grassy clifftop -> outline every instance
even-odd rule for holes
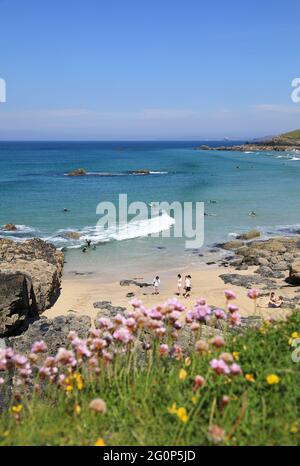
[[[300,129],[298,129],[296,130],[282,134],[278,137],[285,138],[296,140],[300,140]]]

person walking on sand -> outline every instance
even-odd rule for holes
[[[191,287],[191,277],[190,275],[186,275],[185,278],[185,290],[184,297],[186,298],[190,297]]]
[[[153,281],[154,293],[155,294],[159,294],[159,290],[160,280],[159,276],[156,276]]]
[[[178,274],[177,279],[177,295],[181,296],[179,295],[181,295],[182,287],[182,278],[181,274]]]

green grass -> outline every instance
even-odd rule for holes
[[[281,137],[289,138],[292,139],[296,140],[300,140],[300,129],[293,131],[282,134]]]
[[[289,344],[291,334],[300,330],[300,315],[296,313],[285,323],[279,323],[264,327],[263,331],[251,330],[243,337],[235,337],[229,341],[226,349],[217,350],[211,346],[210,352],[201,356],[192,351],[190,365],[183,359],[178,361],[173,358],[152,357],[142,369],[134,370],[134,365],[129,365],[129,360],[114,363],[105,377],[99,377],[97,381],[89,381],[85,373],[83,391],[74,390],[69,397],[64,391],[53,386],[48,387],[43,395],[37,393],[28,400],[22,399],[23,408],[20,414],[20,421],[16,422],[14,415],[6,411],[0,418],[0,445],[94,445],[98,438],[103,438],[107,445],[209,445],[213,443],[208,434],[209,425],[217,425],[225,430],[225,437],[220,443],[226,445],[300,445],[300,363],[294,363],[291,358],[293,349]],[[218,376],[209,367],[209,361],[223,351],[233,352],[243,370],[244,374],[236,377]],[[101,397],[107,403],[107,412],[103,414],[92,412],[89,407],[90,400]],[[176,414],[170,414],[168,408],[175,402],[180,407],[187,408],[188,422],[182,422]],[[195,393],[193,389],[194,377],[198,374],[203,375],[208,382]],[[277,385],[270,385],[265,381],[268,374],[275,374],[281,379]],[[223,408],[220,402],[222,395],[228,395],[231,401]],[[187,372],[187,379],[179,380],[179,372],[183,367]],[[253,374],[255,382],[246,381],[245,374]],[[81,414],[74,414],[74,407],[76,403],[81,407]],[[195,405],[192,400],[195,395],[196,399]]]

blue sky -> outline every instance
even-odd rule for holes
[[[300,75],[299,32],[300,0],[218,0],[212,1],[188,0],[0,0],[0,78],[5,79],[7,87],[7,102],[0,105],[0,139],[210,139],[227,137],[239,139],[272,134],[300,127],[300,105],[291,101],[291,81]]]

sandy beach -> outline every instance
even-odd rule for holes
[[[115,306],[123,306],[128,308],[131,299],[126,296],[130,292],[134,293],[135,297],[141,299],[148,308],[164,302],[169,298],[176,296],[177,286],[176,274],[173,279],[166,273],[160,276],[161,280],[160,295],[153,295],[153,287],[140,288],[136,285],[120,286],[119,281],[105,283],[95,276],[63,277],[61,294],[54,306],[46,311],[44,315],[50,318],[71,313],[89,315],[93,320],[99,311],[93,307],[93,303],[99,301],[110,301]],[[192,290],[191,297],[187,299],[180,295],[179,299],[191,308],[196,299],[201,296],[205,297],[209,305],[224,307],[224,290],[230,289],[236,292],[238,297],[237,302],[242,316],[253,315],[253,303],[247,296],[247,290],[239,286],[225,285],[219,275],[225,273],[235,273],[235,269],[230,267],[214,267],[203,270],[191,269],[192,281]],[[284,309],[271,309],[262,307],[257,311],[264,317],[285,318],[289,311]],[[238,272],[244,275],[252,274],[256,267],[250,267],[247,271]],[[153,277],[151,275],[138,278],[142,281],[152,282]],[[281,293],[286,296],[293,296],[293,289],[288,289]],[[260,305],[264,306],[268,299],[263,296],[259,301]],[[130,276],[126,278],[132,279],[136,276]]]

